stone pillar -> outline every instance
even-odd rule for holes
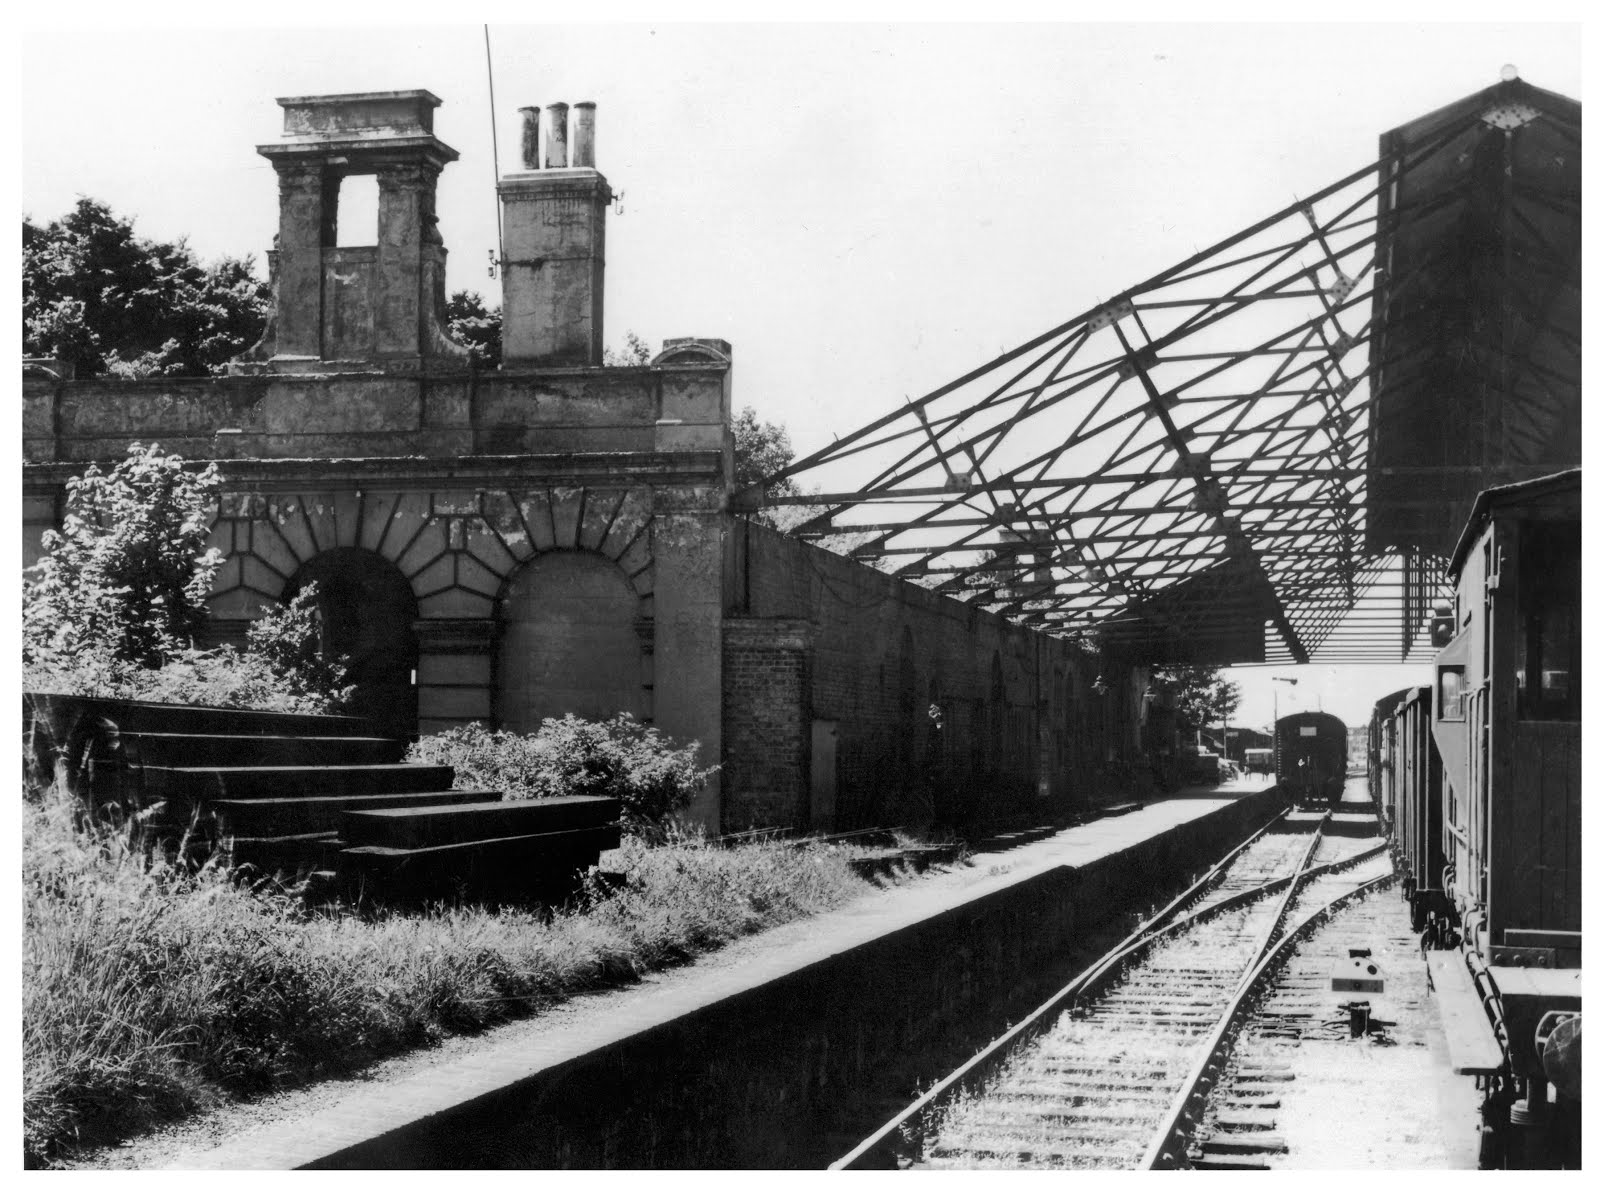
[[[722,761],[722,573],[724,518],[715,508],[707,509],[709,493],[686,487],[657,490],[650,544],[655,568],[654,687],[655,725],[674,739],[699,741],[701,766]],[[714,774],[686,814],[715,834],[721,830],[721,779]]]
[[[378,171],[379,199],[375,310],[376,354],[379,359],[419,357],[419,331],[421,327],[423,290],[421,251],[423,240],[423,192],[433,190],[438,172],[418,163],[387,166]]]
[[[664,370],[660,390],[661,398],[655,438],[657,452],[696,451],[721,451],[723,482],[731,494],[733,473],[731,346],[725,340],[706,338],[667,338],[651,365]]]
[[[316,360],[321,357],[322,309],[322,250],[324,246],[326,194],[326,168],[321,161],[275,160],[280,188],[280,222],[277,244],[276,358]]]
[[[696,472],[694,481],[655,489],[650,547],[654,566],[654,723],[672,737],[698,739],[703,763],[720,763],[723,752],[723,621],[729,479],[725,452],[706,458],[727,443],[730,396],[731,349],[722,341],[673,340],[654,363],[661,370],[662,404],[654,449],[661,454],[683,454],[685,468]],[[690,809],[690,816],[714,832],[723,828],[720,776],[714,777]]]

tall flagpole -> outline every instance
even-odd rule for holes
[[[484,24],[484,36],[489,96],[493,166],[496,191],[495,208],[497,232],[496,261],[497,268],[504,259],[504,251],[502,218],[498,196],[498,184],[500,180],[498,162],[498,144],[495,117],[496,111],[493,79],[492,56],[490,45],[489,26]]]

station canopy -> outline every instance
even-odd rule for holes
[[[805,457],[736,498],[736,508],[753,509],[773,482],[790,477],[805,491],[791,533],[1054,635],[1083,636],[1132,660],[1151,663],[1396,662],[1426,658],[1429,613],[1444,598],[1444,561],[1479,489],[1579,465],[1581,129],[1579,104],[1514,78],[1383,135],[1375,162]]]

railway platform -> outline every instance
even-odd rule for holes
[[[963,866],[873,894],[841,910],[778,928],[626,989],[578,998],[538,1017],[379,1066],[369,1079],[325,1083],[205,1130],[203,1143],[142,1164],[176,1168],[591,1167],[823,1167],[839,1154],[851,1130],[874,1127],[894,1098],[882,1085],[933,1079],[974,1018],[998,1025],[1055,988],[1070,968],[1099,950],[1105,931],[1125,932],[1128,917],[1183,883],[1283,806],[1265,783],[1254,778],[1219,786],[1192,788],[1022,844],[975,852]]]

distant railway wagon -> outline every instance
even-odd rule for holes
[[[1260,748],[1247,748],[1244,752],[1244,764],[1246,772],[1253,773],[1266,774],[1272,770],[1273,762],[1273,752],[1271,748],[1262,747]]]
[[[1339,803],[1346,780],[1348,731],[1343,722],[1335,715],[1319,712],[1303,712],[1280,718],[1276,724],[1274,740],[1274,763],[1278,787],[1297,803]]]
[[[1434,685],[1388,695],[1374,708],[1368,745],[1374,801],[1391,826],[1394,848],[1441,1003],[1455,1067],[1479,1076],[1483,1099],[1483,1160],[1489,1164],[1576,1164],[1579,1159],[1581,1008],[1580,697],[1581,472],[1571,471],[1480,493],[1448,568],[1455,603],[1435,619]]]
[[[1369,788],[1383,824],[1388,831],[1396,861],[1402,873],[1402,893],[1411,905],[1413,930],[1422,931],[1431,918],[1450,920],[1449,905],[1444,886],[1445,857],[1442,794],[1443,765],[1432,732],[1432,688],[1424,686],[1395,692],[1378,703],[1369,730]],[[1373,782],[1370,770],[1381,771],[1381,782]]]

